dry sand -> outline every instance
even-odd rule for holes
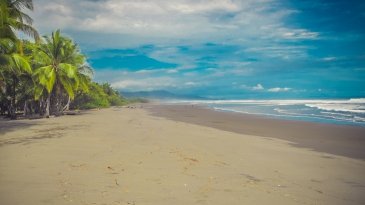
[[[292,146],[291,142],[276,138],[262,137],[225,131],[205,126],[185,123],[154,116],[149,114],[150,110],[142,109],[113,108],[97,111],[89,111],[80,115],[36,120],[0,121],[0,205],[77,204],[133,204],[137,205],[150,204],[184,204],[302,204],[365,204],[365,160],[358,159]]]

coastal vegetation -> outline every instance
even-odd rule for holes
[[[122,96],[107,83],[101,84],[92,81],[93,72],[92,68],[88,65],[86,57],[74,41],[57,30],[48,35],[41,37],[35,28],[32,27],[33,19],[22,10],[33,10],[33,4],[32,0],[0,0],[0,114],[5,115],[12,119],[16,119],[20,111],[24,116],[33,115],[37,115],[47,117],[51,115],[61,115],[66,111],[70,109],[81,109],[100,108],[117,105],[122,105],[128,103]],[[31,40],[25,40],[18,37],[18,33],[28,36]]]

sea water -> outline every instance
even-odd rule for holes
[[[174,103],[193,104],[207,106],[216,110],[243,113],[250,114],[263,115],[269,117],[282,119],[307,121],[316,122],[338,124],[345,124],[350,125],[365,126],[365,98],[359,98],[355,99],[327,100],[201,100],[169,101],[169,103],[176,104]]]

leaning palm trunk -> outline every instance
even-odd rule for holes
[[[30,100],[25,100],[24,105],[23,112],[24,112],[23,114],[25,117],[30,116],[32,116],[34,112],[34,106],[33,108],[34,102]]]
[[[63,111],[69,111],[70,104],[71,100],[70,96],[68,96],[68,99],[67,103],[62,110]]]

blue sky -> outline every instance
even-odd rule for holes
[[[56,0],[52,1],[42,0],[35,0],[35,11],[32,15],[35,20],[35,25],[42,33],[47,34],[58,28],[76,41],[87,55],[89,64],[95,69],[95,80],[99,82],[109,82],[114,87],[123,91],[166,90],[176,93],[197,95],[215,98],[338,98],[365,97],[365,1],[337,0],[240,0],[213,0],[209,1],[199,0],[152,0],[148,1],[136,0]]]

